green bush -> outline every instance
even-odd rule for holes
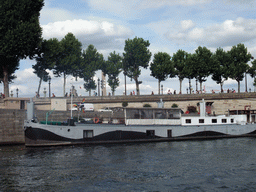
[[[151,105],[149,104],[144,104],[143,107],[151,107]]]
[[[127,107],[128,106],[128,102],[127,101],[123,101],[125,102],[122,102],[122,107]]]
[[[175,103],[170,107],[174,108],[178,108],[178,105]]]

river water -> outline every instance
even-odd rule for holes
[[[187,141],[133,144],[90,146],[80,146],[28,149],[22,146],[11,146],[0,147],[0,191],[101,191],[210,191],[256,191],[256,138],[239,138],[235,139],[225,139],[202,141]]]

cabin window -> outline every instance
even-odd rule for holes
[[[187,119],[185,120],[186,124],[191,124],[191,119]]]
[[[84,130],[83,133],[83,138],[92,138],[93,136],[93,130]]]
[[[217,119],[212,119],[212,123],[217,123]]]
[[[234,123],[234,119],[231,119],[231,123]]]
[[[227,123],[227,119],[222,119],[222,123]]]
[[[204,123],[204,119],[199,119],[199,123],[203,123],[202,124]]]
[[[172,130],[167,130],[168,139],[169,138],[173,137],[172,136]]]
[[[155,130],[146,130],[146,135],[150,137],[154,137],[155,135]]]

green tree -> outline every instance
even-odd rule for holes
[[[10,83],[17,77],[14,74],[16,70],[18,70],[19,63],[19,59],[14,57],[15,58],[7,58],[9,59],[2,57],[0,57],[0,59],[5,59],[2,61],[0,60],[0,63],[4,63],[3,62],[7,64],[8,64],[9,68],[8,66],[8,83]],[[1,70],[3,70],[0,66],[0,83],[2,83],[4,78],[3,71]]]
[[[256,59],[251,62],[252,66],[250,67],[248,71],[252,78],[254,78],[254,82],[253,85],[256,86],[256,81],[255,77],[256,73]],[[252,58],[253,60],[253,57]]]
[[[230,59],[229,63],[230,69],[230,75],[229,77],[237,81],[238,85],[238,93],[240,93],[240,81],[242,81],[244,77],[244,74],[248,71],[249,67],[249,65],[247,64],[250,60],[252,56],[251,55],[251,54],[247,52],[247,48],[243,45],[245,44],[238,44],[237,46],[233,46],[230,51],[227,52],[229,53],[231,58]]]
[[[172,59],[176,74],[178,76],[180,84],[180,93],[182,93],[182,82],[186,76],[188,71],[187,67],[188,63],[188,53],[182,50],[178,50],[177,53],[174,53]]]
[[[189,80],[189,91],[191,95],[192,88],[191,84],[191,80],[194,78],[196,78],[197,72],[195,69],[197,69],[193,66],[196,65],[196,55],[194,54],[190,54],[190,52],[187,56],[187,60],[185,68],[185,78],[188,78]]]
[[[159,52],[155,54],[154,53],[154,57],[153,61],[150,66],[151,74],[149,74],[157,79],[158,79],[158,93],[160,96],[160,83],[168,78],[169,74],[171,74],[175,71],[174,70],[173,64],[171,60],[171,56],[168,54],[163,52]]]
[[[118,54],[115,53],[115,50],[112,54],[111,52],[109,57],[108,55],[108,60],[106,62],[106,73],[108,76],[108,81],[110,88],[111,86],[112,95],[114,95],[116,89],[119,85],[119,79],[118,77],[120,73],[122,70],[122,57]]]
[[[55,64],[53,73],[56,77],[60,77],[63,73],[64,80],[63,87],[63,96],[65,96],[66,90],[65,92],[66,84],[66,79],[67,75],[72,75],[76,77],[78,76],[77,72],[80,68],[81,56],[82,46],[81,42],[78,41],[72,33],[68,33],[60,42],[60,54],[57,54],[57,58],[56,56],[57,61]]]
[[[17,69],[19,64],[18,60],[28,57],[32,58],[37,53],[37,49],[41,41],[41,28],[39,24],[39,19],[40,11],[44,5],[43,0],[18,0],[20,1],[12,0],[6,1],[1,1],[0,6],[0,45],[1,43],[0,52],[1,70],[3,78],[4,88],[4,94],[9,98],[9,90],[8,81],[11,76],[13,76],[8,73],[13,72]]]
[[[212,58],[212,54],[210,50],[209,50],[205,47],[203,47],[199,46],[195,51],[193,61],[194,61],[193,65],[194,75],[196,72],[196,79],[199,81],[200,85],[200,89],[202,92],[202,84],[210,74],[211,72],[213,62]]]
[[[40,94],[40,89],[42,81],[47,82],[49,79],[49,73],[45,70],[52,70],[53,68],[59,60],[61,50],[59,41],[55,38],[47,40],[43,40],[39,51],[40,53],[36,58],[36,64],[31,67],[34,69],[34,72],[39,78],[38,94]]]
[[[138,79],[141,73],[141,71],[140,67],[147,68],[151,57],[151,53],[148,48],[150,44],[149,41],[145,41],[143,38],[139,38],[135,37],[134,39],[129,39],[125,41],[125,44],[123,56],[123,60],[126,71],[127,76],[135,80],[136,86],[137,95],[140,95],[139,84],[143,83]]]
[[[230,58],[229,54],[222,49],[223,48],[218,48],[214,54],[213,55],[213,66],[211,71],[212,75],[212,79],[218,84],[220,84],[221,92],[223,92],[223,87],[224,81],[226,81],[230,75],[229,64]]]
[[[82,58],[81,65],[79,71],[79,77],[84,79],[85,83],[84,84],[84,88],[88,91],[90,96],[91,96],[91,90],[95,90],[96,88],[96,84],[93,78],[95,76],[95,72],[101,68],[102,66],[103,68],[104,62],[103,55],[99,53],[98,52],[96,48],[92,45],[89,45],[85,51],[84,50],[82,54]]]

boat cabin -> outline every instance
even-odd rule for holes
[[[126,125],[180,125],[180,120],[182,112],[183,111],[179,108],[149,108],[146,107],[142,108],[124,108],[125,122]]]

